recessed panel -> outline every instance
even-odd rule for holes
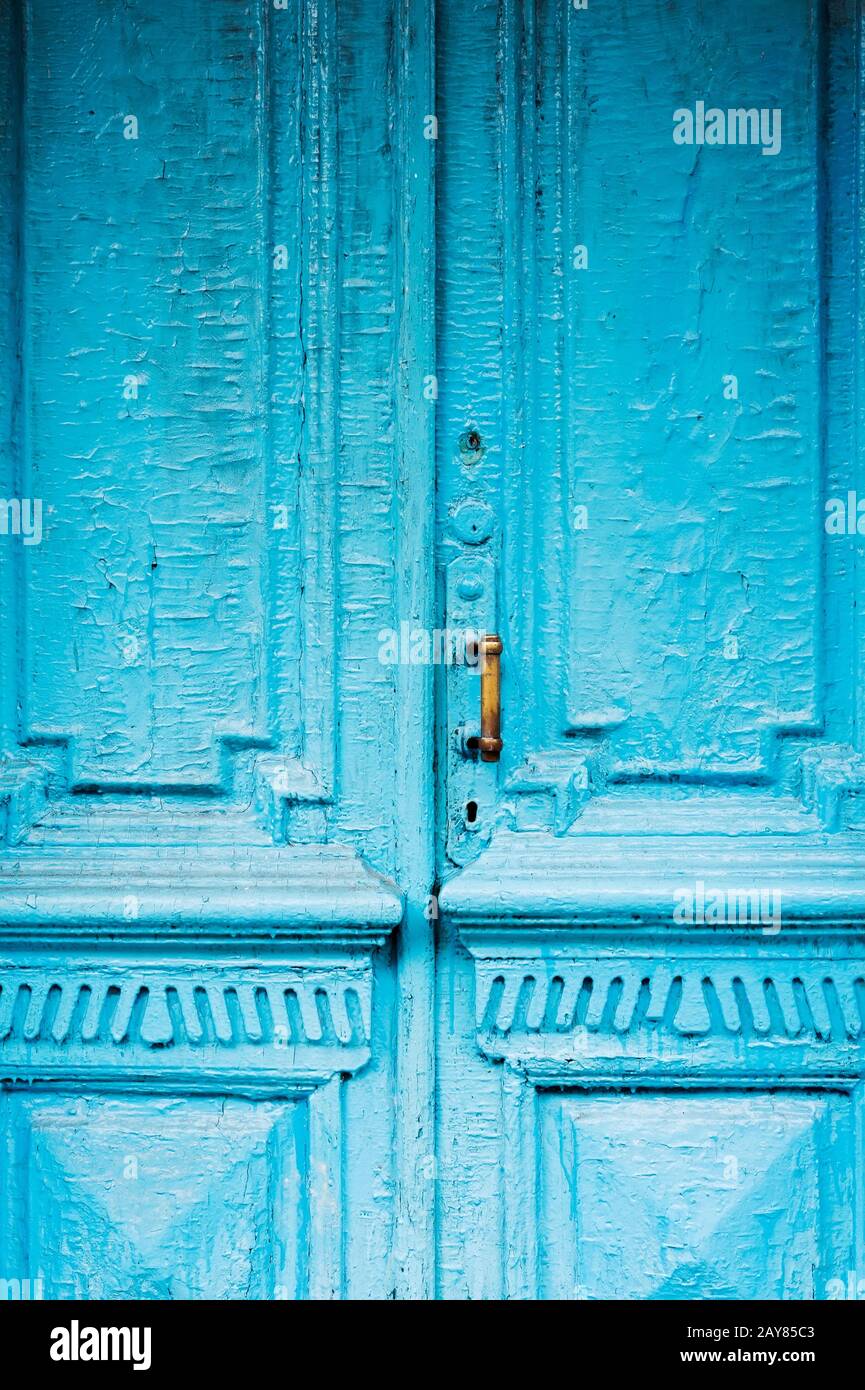
[[[830,1280],[845,1279],[852,1266],[852,1104],[847,1096],[729,1094],[727,1095],[543,1096],[540,1104],[542,1297],[564,1299],[810,1299],[826,1297]]]
[[[817,6],[810,0],[745,0],[724,6],[664,7],[638,2],[567,17],[560,137],[565,151],[560,165],[540,170],[547,200],[562,179],[564,293],[562,427],[567,495],[567,730],[608,729],[618,759],[694,771],[707,760],[731,767],[759,757],[761,732],[769,727],[812,726],[818,717],[817,645],[820,616],[820,202],[818,145],[822,80]],[[554,274],[553,218],[546,210],[541,231],[552,260],[541,275]],[[535,386],[545,401],[551,398],[551,374],[542,369]],[[551,75],[545,90],[551,118],[559,97]],[[554,342],[555,326],[540,320],[541,341]],[[552,57],[544,77],[560,68]]]
[[[306,1107],[288,1102],[251,1102],[218,1096],[202,1098],[23,1098],[11,1095],[3,1103],[9,1140],[3,1167],[3,1255],[0,1272],[10,1279],[41,1279],[45,1298],[269,1299],[302,1297],[306,1277],[298,1241],[306,1219],[303,1192],[307,1146]]]
[[[277,533],[267,491],[268,287],[273,253],[268,241],[269,154],[261,6],[180,0],[172,5],[79,3],[71,31],[67,8],[53,0],[29,0],[22,100],[27,136],[22,159],[22,298],[26,399],[20,441],[23,492],[43,502],[42,543],[20,550],[19,646],[23,739],[70,741],[74,782],[79,788],[214,787],[223,781],[219,741],[266,738],[269,552],[280,540],[289,553],[296,502],[288,485],[278,494],[286,524]],[[284,287],[299,276],[291,208],[296,199],[282,180]],[[286,110],[281,86],[275,107],[285,153],[297,143],[297,117]],[[270,58],[278,63],[288,27],[294,35],[292,65],[297,68],[296,16],[287,14]],[[298,313],[281,299],[293,328]]]

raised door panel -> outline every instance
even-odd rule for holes
[[[853,257],[859,235],[852,192],[860,175],[854,118],[856,5],[805,0],[659,9],[649,2],[579,7],[537,1],[478,7],[470,54],[458,14],[443,17],[441,86],[448,127],[440,180],[440,233],[450,255],[440,291],[442,428],[440,518],[449,625],[500,631],[504,642],[503,755],[500,768],[467,763],[452,732],[477,721],[477,685],[461,670],[450,671],[448,854],[457,864],[473,858],[499,825],[563,833],[670,824],[721,828],[858,825],[860,643],[851,619],[860,568],[855,528],[834,525],[836,503],[855,511],[858,359]]]
[[[638,1095],[543,1095],[539,1101],[540,1165],[539,1187],[541,1267],[539,1297],[558,1299],[824,1299],[834,1280],[845,1278],[854,1258],[851,1162],[853,1154],[854,1106],[849,1096],[734,1093],[710,1096],[698,1093]]]
[[[45,1298],[294,1298],[299,1291],[298,1260],[303,1219],[304,1117],[296,1104],[257,1103],[223,1098],[70,1098],[41,1096],[6,1101],[7,1121],[14,1126],[18,1165],[12,1173],[19,1214],[28,1213],[27,1228],[19,1230],[33,1278],[41,1278]]]
[[[12,1216],[4,1251],[5,1269],[27,1271],[32,1287],[38,1279],[45,1298],[260,1299],[333,1298],[344,1292],[341,1242],[343,1227],[338,1089],[315,1093],[308,1099],[255,1101],[223,1095],[124,1095],[113,1097],[35,1093],[2,1101],[10,1162],[5,1180]]]
[[[397,98],[388,27],[370,24],[369,5],[297,2],[130,4],[109,12],[87,0],[70,20],[58,0],[17,0],[4,15],[3,274],[2,493],[39,509],[39,535],[5,536],[0,552],[4,763],[0,790],[9,841],[25,840],[35,821],[109,817],[109,833],[134,841],[199,819],[231,841],[349,839],[381,869],[392,871],[396,853],[397,691],[406,674],[379,661],[381,628],[398,628],[407,593],[393,563],[395,495],[404,452],[414,451],[420,491],[431,406],[421,392],[423,332],[416,364],[395,366],[394,345],[424,286],[398,294],[407,261],[402,223],[410,143],[427,144],[391,118]]]
[[[862,1078],[865,1073],[865,975],[862,932],[835,925],[810,934],[796,927],[766,938],[744,929],[691,929],[545,921],[515,922],[481,904],[473,924],[460,923],[457,945],[447,907],[439,1015],[442,1078],[440,1188],[442,1287],[446,1297],[542,1299],[831,1298],[843,1297],[862,1262]]]
[[[393,983],[386,961],[374,966],[369,955],[377,940],[342,926],[329,946],[320,920],[303,935],[278,929],[242,946],[177,931],[170,943],[153,930],[122,947],[81,943],[75,951],[39,941],[4,947],[0,973],[0,1277],[52,1297],[331,1299],[381,1297],[392,1287]]]

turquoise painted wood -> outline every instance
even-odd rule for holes
[[[423,378],[432,368],[432,154],[421,125],[431,106],[431,48],[422,7],[345,2],[200,0],[113,6],[87,0],[71,16],[60,0],[12,0],[2,7],[2,422],[0,882],[0,1290],[48,1296],[271,1299],[409,1296],[428,1280],[430,1081],[418,1064],[431,1029],[430,925],[423,912],[432,883],[430,696],[425,672],[379,662],[379,630],[428,619],[432,590],[417,557],[432,556],[432,407],[423,400]],[[40,502],[42,534],[13,535],[7,501]],[[416,1023],[399,1003],[402,990],[417,1002]],[[403,921],[399,963],[390,937]]]
[[[865,1290],[862,1075],[865,1064],[865,746],[862,699],[861,367],[862,15],[859,0],[732,0],[725,5],[555,0],[385,0],[131,0],[124,5],[7,0],[0,24],[0,1286],[5,1297],[308,1299],[837,1298]],[[434,660],[467,628],[503,637],[503,759],[487,765],[465,751],[479,718],[479,677],[466,663]]]
[[[439,564],[448,626],[496,630],[504,643],[502,762],[465,760],[453,730],[478,726],[477,677],[451,666],[438,748],[449,780],[439,839],[442,929],[438,993],[439,1288],[445,1298],[827,1298],[863,1291],[863,940],[861,535],[850,521],[861,494],[861,7],[852,3],[557,3],[481,3],[438,7]]]

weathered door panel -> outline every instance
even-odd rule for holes
[[[668,9],[628,2],[601,13],[548,3],[477,6],[471,45],[461,18],[444,10],[439,48],[440,92],[449,126],[440,154],[439,230],[448,258],[440,282],[440,517],[450,619],[499,629],[505,643],[504,696],[505,749],[500,767],[474,766],[450,748],[449,853],[460,863],[476,854],[496,823],[555,831],[670,819],[687,826],[688,797],[724,829],[816,809],[824,821],[856,821],[848,763],[856,751],[858,686],[850,620],[857,546],[825,535],[825,503],[856,486],[852,278],[856,13],[851,5],[758,3]],[[767,111],[780,146],[676,144],[673,113],[698,105]],[[451,728],[477,719],[477,689],[458,670],[450,673]],[[467,828],[461,813],[469,800],[481,808]],[[469,530],[469,507],[482,519]]]
[[[7,1125],[15,1131],[21,1166],[10,1174],[11,1198],[19,1214],[18,1259],[31,1265],[56,1298],[173,1298],[282,1298],[302,1296],[304,1269],[305,1173],[310,1149],[303,1107],[294,1102],[252,1101],[222,1096],[205,1099],[169,1097],[76,1099],[30,1094],[6,1098]]]
[[[15,0],[2,8],[0,489],[6,499],[40,500],[42,536],[0,536],[0,1077],[2,1084],[0,1279],[62,1297],[385,1297],[422,1288],[427,1248],[393,1241],[397,1211],[415,1213],[429,1131],[423,1018],[396,1033],[393,1014],[404,979],[420,1002],[432,984],[424,903],[431,884],[431,832],[419,837],[429,784],[427,673],[379,662],[379,630],[426,619],[422,497],[431,484],[431,407],[421,387],[429,370],[425,206],[410,178],[433,189],[423,125],[431,67],[425,15],[407,5],[213,0],[66,7],[55,0]],[[421,562],[411,577],[394,563],[395,516],[406,502],[398,543]],[[413,927],[397,969],[389,940],[407,905]],[[409,1054],[420,1083],[407,1099],[395,1084]]]
[[[861,1084],[865,1030],[865,862],[861,838],[861,544],[855,524],[832,524],[839,507],[853,517],[861,484],[859,445],[860,340],[855,285],[860,248],[859,5],[803,1],[660,7],[634,0],[606,7],[508,2],[439,9],[439,302],[439,564],[447,625],[499,632],[503,642],[503,755],[498,765],[466,757],[465,736],[478,728],[478,679],[463,666],[447,670],[439,757],[448,774],[439,835],[442,928],[439,997],[440,1286],[444,1297],[830,1297],[862,1263]],[[725,138],[704,138],[711,108],[721,108]]]
[[[831,1280],[854,1265],[852,1164],[856,1121],[849,1096],[737,1094],[732,1088],[721,1094],[579,1095],[544,1093],[539,1102],[539,1242],[542,1255],[538,1297],[561,1299],[811,1299],[823,1297]]]

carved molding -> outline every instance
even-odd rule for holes
[[[699,811],[691,810],[691,833],[662,832],[663,806],[643,807],[643,820],[655,820],[640,832],[553,836],[542,832],[497,831],[479,861],[447,882],[440,896],[440,909],[488,938],[502,926],[511,939],[519,923],[559,931],[574,939],[606,924],[618,939],[626,932],[673,927],[678,921],[711,926],[745,914],[754,923],[744,935],[751,942],[772,941],[745,902],[763,898],[776,904],[785,945],[809,931],[821,933],[849,924],[865,925],[865,843],[860,835],[814,833],[812,826],[798,833],[694,833]],[[693,902],[690,918],[676,917],[684,896]],[[727,927],[716,932],[714,940],[731,940]],[[712,915],[711,903],[726,905]]]
[[[645,1086],[701,1084],[792,1085],[826,1082],[831,1078],[852,1084],[865,1073],[865,937],[839,930],[822,938],[790,930],[774,938],[702,931],[687,935],[623,928],[620,932],[579,929],[553,932],[523,928],[463,928],[460,933],[474,960],[477,1043],[489,1060],[507,1062],[539,1085]]]
[[[333,1074],[354,1072],[368,1059],[371,1034],[372,953],[400,920],[403,903],[393,884],[374,872],[348,847],[329,846],[232,848],[213,843],[139,850],[110,844],[33,847],[0,861],[0,1076],[5,1078],[64,1077],[76,1081],[105,1066],[107,1079],[143,1073],[206,1088],[246,1078],[271,1086],[319,1084]]]
[[[284,1289],[268,1290],[267,1296],[333,1299],[345,1296],[345,1240],[343,1082],[370,1060],[374,937],[367,937],[340,949],[309,940],[260,946],[255,956],[237,946],[195,954],[163,944],[160,952],[98,947],[47,951],[44,940],[35,942],[39,954],[12,942],[0,947],[0,1092],[27,1107],[47,1091],[90,1105],[114,1093],[143,1105],[164,1098],[210,1097],[217,1106],[227,1097],[304,1103],[309,1150],[301,1170],[293,1176],[277,1166],[282,1149],[273,1131],[265,1142],[280,1182],[293,1180],[308,1212],[308,1229],[295,1232],[296,1271]],[[24,1258],[6,1250],[7,1267],[24,1267]],[[183,1279],[183,1272],[169,1264],[170,1278]]]
[[[499,1070],[503,1217],[502,1286],[506,1299],[543,1298],[542,1221],[543,1156],[540,1139],[542,1107],[552,1092],[616,1094],[624,1106],[628,1097],[715,1093],[723,1097],[739,1096],[746,1115],[749,1095],[792,1093],[811,1099],[820,1093],[852,1106],[851,1129],[861,1125],[865,1068],[865,940],[837,932],[832,942],[807,939],[752,943],[751,955],[740,941],[732,950],[703,937],[690,942],[623,928],[618,936],[578,930],[560,934],[496,930],[484,944],[479,931],[462,931],[475,961],[477,1047]]]
[[[517,1034],[562,1035],[581,1031],[624,1037],[646,1030],[678,1037],[721,1035],[743,1038],[809,1038],[827,1043],[862,1038],[865,1031],[865,959],[843,965],[784,959],[775,967],[744,958],[662,959],[619,962],[591,959],[553,964],[539,957],[533,961],[479,961],[476,966],[478,1027],[485,1037],[513,1037]]]
[[[251,966],[244,974],[229,965],[222,969],[195,964],[187,971],[160,968],[126,970],[118,963],[112,968],[93,966],[76,974],[65,973],[63,966],[0,967],[0,1043],[134,1045],[143,1047],[269,1045],[295,1046],[328,1043],[350,1046],[367,1045],[370,1032],[370,972],[368,963],[351,968],[348,980],[340,978],[349,968],[335,964],[329,969],[288,965],[264,970]]]
[[[499,1079],[503,1242],[500,1286],[506,1299],[544,1297],[545,1181],[560,1152],[544,1149],[543,1115],[560,1092],[576,1105],[601,1096],[626,1110],[631,1097],[717,1097],[742,1108],[742,1125],[753,1123],[753,1097],[797,1096],[804,1106],[842,1107],[850,1135],[861,1131],[865,1073],[865,932],[861,843],[853,835],[817,836],[791,833],[784,835],[609,835],[561,836],[499,833],[474,865],[453,877],[441,890],[439,908],[473,958],[476,1045]],[[706,920],[705,904],[717,889],[728,912],[755,884],[778,894],[779,920]],[[700,900],[684,923],[676,914],[677,889],[700,885]]]
[[[93,825],[90,843],[64,836],[62,825],[16,853],[0,854],[0,940],[25,942],[32,948],[41,940],[114,939],[128,944],[167,943],[169,951],[184,941],[220,940],[237,934],[249,939],[325,942],[366,941],[376,944],[401,920],[402,898],[394,883],[369,868],[352,847],[335,845],[272,846],[221,842],[202,822],[195,825],[192,844],[121,845],[99,838],[100,824]]]
[[[0,1077],[5,1080],[66,1077],[79,1081],[94,1067],[115,1069],[119,1081],[128,1071],[182,1078],[188,1068],[205,1088],[248,1077],[279,1085],[320,1084],[335,1073],[354,1073],[368,1060],[371,1034],[372,965],[369,951],[358,950],[323,955],[294,953],[264,960],[224,957],[131,960],[120,954],[41,958],[32,964],[13,952],[0,961]]]

